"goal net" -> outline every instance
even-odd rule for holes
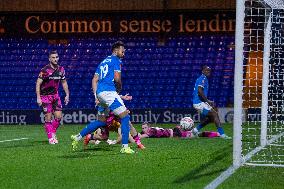
[[[239,166],[244,164],[258,166],[277,166],[284,167],[284,0],[240,0],[238,3],[236,23],[236,51],[235,82],[234,97],[235,101],[234,110],[235,114],[234,119],[234,165]]]

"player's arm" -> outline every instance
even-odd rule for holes
[[[117,132],[118,135],[116,140],[112,140],[108,139],[106,142],[110,145],[112,145],[120,143],[122,138],[121,135],[121,130],[122,129],[118,128],[118,134]]]
[[[70,95],[68,85],[66,79],[65,79],[61,81],[63,89],[66,95],[64,101],[66,106],[69,102],[69,93]]]
[[[95,74],[92,80],[92,85],[93,93],[95,97],[95,102],[97,106],[99,102],[100,101],[98,101],[96,93],[97,89],[97,87],[99,79],[99,75],[97,74]]]
[[[135,143],[135,141],[131,135],[130,133],[129,136],[129,140],[131,143]]]
[[[140,136],[139,134],[140,138],[149,138],[149,135],[145,134],[141,134]]]
[[[120,93],[122,89],[121,73],[122,72],[115,71],[114,74],[114,80],[116,88],[117,93]]]
[[[94,134],[94,139],[97,140],[103,140],[101,130],[99,127]]]
[[[199,86],[198,87],[198,95],[201,100],[201,101],[206,102],[210,105],[213,106],[214,106],[214,102],[209,100],[208,99],[205,95],[204,92],[203,87]]]
[[[117,134],[117,138],[115,142],[115,143],[112,144],[117,144],[121,142],[122,138],[121,129],[119,126]]]
[[[37,103],[40,107],[42,104],[42,102],[40,96],[40,87],[43,81],[41,78],[38,78],[36,82],[36,93],[37,99]]]
[[[129,120],[130,132],[132,136],[135,136],[139,133],[137,131],[130,121]]]
[[[61,82],[63,89],[65,93],[65,98],[64,100],[66,106],[69,102],[69,90],[65,75],[65,71],[63,67],[62,68],[61,72],[62,70]]]
[[[120,95],[121,99],[124,100],[132,100],[132,95],[131,97],[128,93],[125,95]]]
[[[109,143],[107,144],[113,145],[111,144],[116,144],[120,143],[122,139],[121,128],[118,128],[117,137],[117,139],[113,141],[111,140],[106,141]],[[129,133],[129,138],[128,138],[131,143],[135,143],[135,141],[131,135]]]
[[[198,87],[198,95],[201,100],[201,101],[206,102],[208,102],[209,101],[205,95],[203,89],[203,87],[199,86]]]

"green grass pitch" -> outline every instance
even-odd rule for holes
[[[120,145],[109,146],[105,142],[98,145],[90,145],[87,150],[83,150],[83,144],[76,153],[71,150],[71,146],[70,135],[77,133],[83,128],[83,125],[64,125],[59,128],[58,133],[59,145],[49,145],[46,138],[44,130],[42,126],[36,126],[0,126],[0,141],[18,138],[29,138],[25,140],[5,142],[0,142],[0,188],[7,189],[15,189],[19,188],[38,189],[58,188],[62,189],[79,188],[114,188],[118,189],[133,188],[161,188],[165,189],[170,188],[203,188],[229,167],[232,163],[232,140],[225,140],[218,138],[209,139],[207,138],[185,139],[168,138],[156,139],[143,139],[142,142],[146,147],[145,151],[136,149],[136,145],[130,145],[138,152],[135,154],[119,154]],[[242,167],[218,188],[268,188],[270,189],[283,188],[284,184],[284,168],[246,167]],[[232,136],[232,125],[228,124],[224,126],[228,135]],[[204,130],[215,130],[214,126],[211,125]],[[156,126],[167,127],[175,126],[166,124]],[[114,134],[110,137],[114,138]]]

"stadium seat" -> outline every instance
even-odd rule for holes
[[[123,37],[127,45],[126,58],[123,60],[122,73],[124,93],[129,93],[135,98],[126,104],[131,108],[187,108],[192,106],[191,96],[195,81],[200,74],[201,65],[208,64],[213,68],[212,77],[210,83],[211,88],[210,95],[216,99],[221,98],[218,102],[218,106],[223,107],[230,101],[232,102],[234,59],[234,50],[227,45],[234,45],[234,37],[226,34],[222,35],[205,34],[207,35],[170,36],[164,46],[160,46],[158,42],[158,37],[152,36],[133,36]],[[59,44],[58,45],[48,44],[47,40],[42,38],[34,39],[11,37],[6,37],[2,36],[0,39],[0,59],[1,63],[0,72],[1,76],[0,85],[0,107],[2,109],[36,109],[38,108],[35,102],[35,82],[41,68],[48,63],[48,51],[52,49],[57,49],[60,57],[60,62],[65,68],[72,99],[67,107],[72,109],[93,108],[93,97],[91,91],[91,80],[98,63],[111,53],[109,48],[116,39],[115,37],[74,38],[70,38],[67,45]],[[22,96],[25,104],[18,104],[17,99]],[[217,93],[219,89],[225,89],[222,94]]]

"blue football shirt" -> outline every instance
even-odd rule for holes
[[[105,59],[99,64],[95,73],[95,74],[99,76],[99,79],[97,89],[97,94],[104,91],[116,91],[114,80],[114,71],[121,72],[121,67],[122,61],[116,56],[112,55],[110,56],[109,56]]]
[[[196,80],[194,89],[193,94],[193,104],[197,104],[202,102],[203,101],[199,98],[198,93],[198,88],[199,86],[203,88],[204,95],[207,97],[208,91],[209,86],[207,77],[203,74]]]

